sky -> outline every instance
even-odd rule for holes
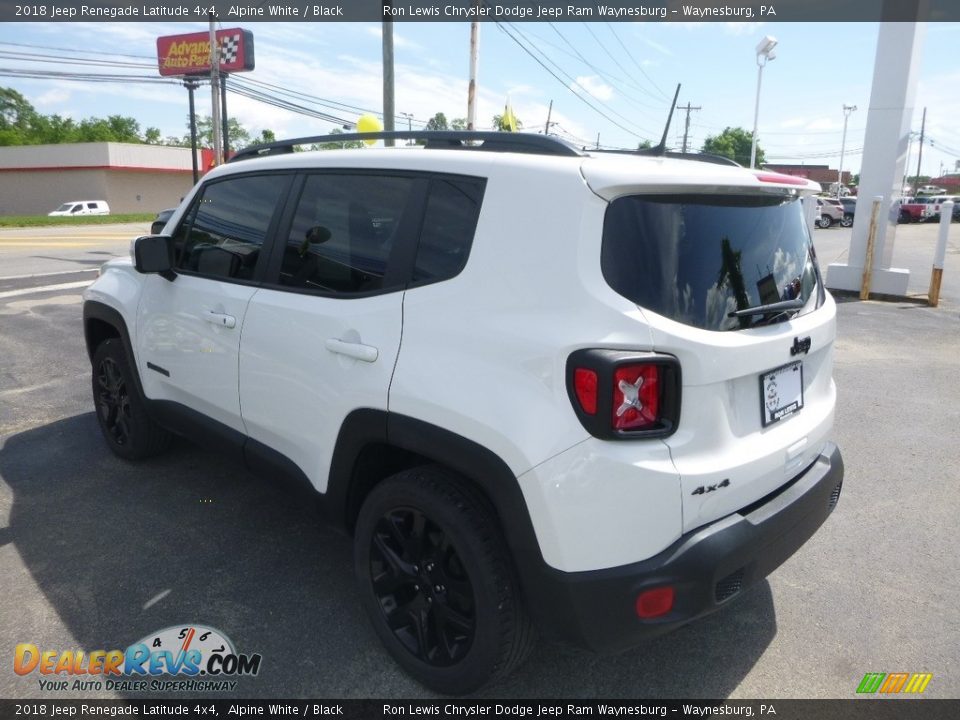
[[[644,139],[659,142],[677,83],[682,85],[677,104],[701,107],[690,113],[689,147],[700,149],[705,138],[733,125],[752,130],[757,81],[755,46],[766,34],[777,38],[777,56],[763,71],[758,129],[759,143],[771,162],[838,165],[843,135],[843,104],[859,107],[849,118],[843,169],[859,172],[873,76],[878,26],[872,23],[576,23],[483,23],[480,30],[477,128],[486,129],[508,100],[525,130],[543,132],[552,100],[551,131],[581,144],[633,148]],[[156,37],[205,31],[205,23],[0,23],[0,85],[18,90],[41,112],[79,118],[117,114],[135,117],[143,128],[158,127],[163,136],[186,134],[187,92],[177,84],[83,82],[3,76],[7,68],[156,75]],[[354,124],[363,110],[381,111],[381,23],[227,23],[223,27],[241,26],[254,32],[257,69],[236,77],[241,83],[262,83],[302,95],[288,98]],[[469,22],[401,23],[394,23],[396,115],[409,114],[415,129],[439,111],[449,119],[466,116],[469,57]],[[924,41],[912,129],[920,133],[922,107],[928,108],[921,175],[954,171],[960,161],[960,67],[955,62],[960,23],[929,23]],[[300,115],[231,93],[228,97],[228,113],[255,134],[269,128],[280,138],[328,133],[340,123]],[[686,111],[676,111],[667,143],[681,147]],[[197,93],[198,113],[210,115],[210,93],[205,87]],[[79,65],[69,58],[122,62],[125,67]],[[913,143],[909,160],[911,175],[916,170],[918,142]],[[303,95],[349,106],[320,107]],[[405,116],[396,121],[398,130],[407,127]]]

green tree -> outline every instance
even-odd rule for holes
[[[354,140],[356,141],[332,142],[312,145],[310,149],[313,150],[326,150],[347,149],[360,148],[364,146],[362,141]],[[342,129],[338,128],[335,128],[330,131],[329,135],[337,135],[344,134]]]
[[[652,148],[653,146],[650,140],[645,140],[641,141],[643,142],[638,143],[637,149],[639,150]]]
[[[744,166],[749,166],[751,153],[752,135],[749,131],[739,127],[734,128],[728,127],[718,135],[707,137],[702,147],[701,152],[727,157]],[[765,161],[765,155],[758,142],[756,150],[756,166],[761,167]]]
[[[467,122],[466,118],[456,118],[451,121],[450,125],[452,130],[462,131],[467,129]]]
[[[27,144],[26,139],[37,115],[36,111],[23,95],[11,88],[0,88],[0,145],[14,145]]]
[[[250,134],[248,130],[240,125],[236,118],[230,117],[228,121],[228,142],[231,150],[239,150],[250,144]],[[210,115],[197,118],[197,128],[198,146],[213,147],[213,121]],[[186,146],[190,146],[190,137],[189,132],[184,136],[183,141]]]
[[[443,112],[439,112],[427,121],[425,129],[428,131],[445,131],[449,129],[447,118]]]
[[[255,139],[255,143],[260,144],[264,144],[276,142],[276,136],[273,131],[268,129],[263,129],[261,133],[260,137]]]
[[[157,128],[153,127],[149,127],[145,130],[143,139],[144,143],[149,144],[157,145],[162,143],[161,131]]]

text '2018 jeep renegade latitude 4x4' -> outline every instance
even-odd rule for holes
[[[85,294],[84,317],[98,419],[107,443],[121,458],[140,459],[164,449],[170,432],[220,440],[267,476],[292,475],[310,487],[331,519],[353,535],[360,597],[382,642],[399,664],[423,684],[445,693],[466,693],[518,666],[530,646],[534,630],[600,651],[621,650],[718,608],[775,569],[814,533],[838,502],[843,472],[839,451],[829,440],[835,402],[832,362],[836,307],[822,283],[799,196],[815,191],[805,180],[691,159],[583,152],[544,137],[437,134],[423,148],[298,152],[278,142],[209,173],[184,201],[161,235],[136,239],[131,260],[112,260]]]

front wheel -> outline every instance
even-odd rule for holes
[[[841,227],[852,227],[854,220],[854,216],[850,214],[845,214],[841,221]]]
[[[831,219],[826,215],[821,215],[818,222],[818,226],[821,228],[829,228],[831,224]]]
[[[145,404],[138,391],[131,366],[120,340],[115,338],[102,342],[94,353],[92,364],[92,388],[99,426],[108,446],[116,455],[129,460],[143,459],[162,452],[169,444],[170,434],[154,422],[147,412]]]
[[[361,508],[355,532],[355,569],[363,604],[381,641],[396,661],[419,682],[437,692],[456,695],[473,692],[492,679],[506,676],[522,663],[532,645],[532,627],[520,598],[518,581],[492,510],[481,495],[461,477],[433,465],[406,470],[385,480],[373,489]]]

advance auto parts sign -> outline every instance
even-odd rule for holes
[[[211,67],[210,58],[210,40],[208,31],[189,34],[157,37],[157,52],[159,72],[163,76],[186,76],[209,75]],[[216,34],[220,52],[220,71],[227,73],[250,71],[255,68],[253,32],[239,28],[219,29]]]

